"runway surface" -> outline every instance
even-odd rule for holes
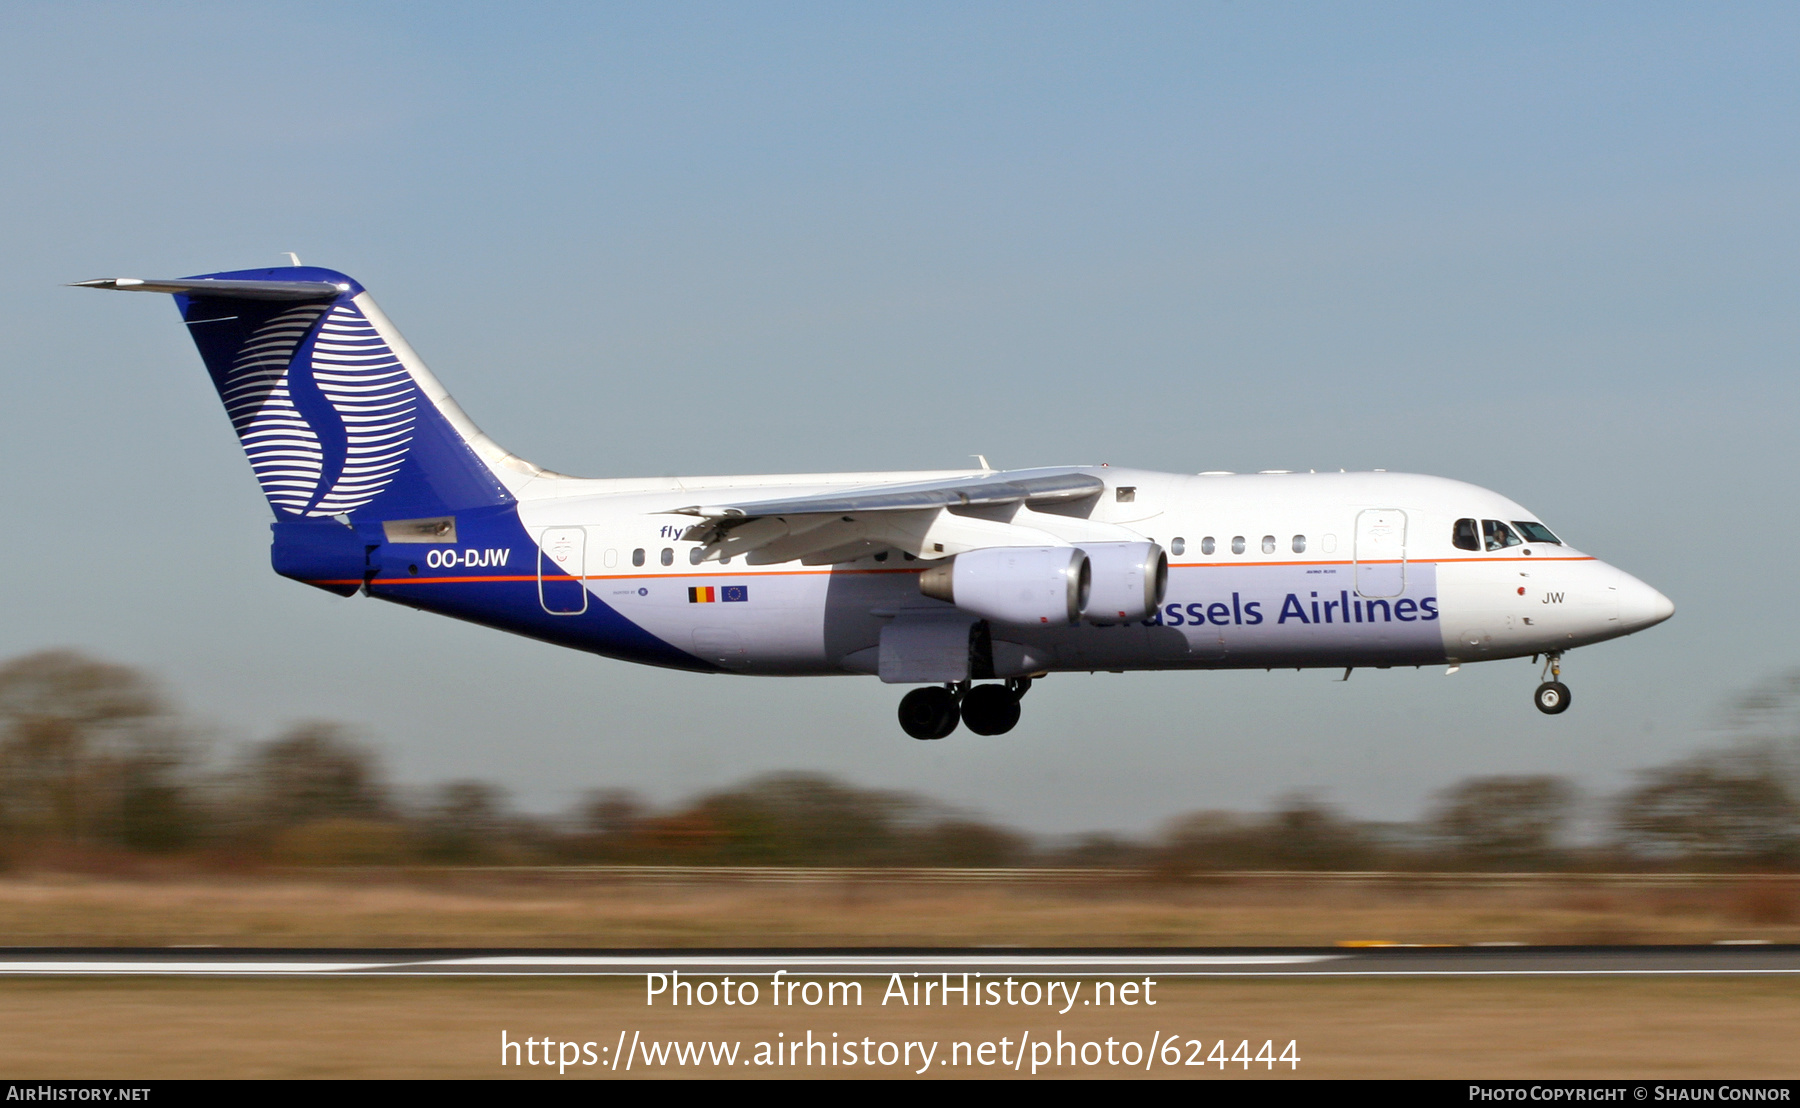
[[[766,976],[779,972],[800,976],[871,976],[904,973],[1036,976],[1307,977],[1709,975],[1800,975],[1800,946],[1719,944],[1710,946],[1568,947],[1413,947],[1270,949],[1153,949],[661,950],[393,950],[204,948],[0,948],[0,976],[639,976],[648,973]]]

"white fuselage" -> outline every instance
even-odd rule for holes
[[[1377,473],[1178,474],[1092,466],[1107,489],[1078,514],[1007,506],[999,514],[943,509],[920,540],[925,553],[999,524],[1063,543],[1149,538],[1170,552],[1170,585],[1155,617],[1123,625],[994,626],[991,635],[1009,648],[1000,672],[1286,666],[1371,666],[1473,661],[1559,651],[1631,633],[1667,618],[1673,606],[1649,585],[1562,543],[1519,539],[1518,523],[1536,518],[1512,500],[1466,483],[1420,475]],[[521,489],[519,518],[544,550],[549,535],[558,547],[555,567],[582,579],[590,596],[661,640],[730,671],[758,674],[872,673],[884,622],[951,607],[920,595],[916,578],[932,561],[893,549],[829,565],[692,562],[698,544],[681,539],[687,521],[673,510],[698,500],[796,497],[855,487],[958,477],[946,472],[690,478],[635,481],[548,479]],[[1465,550],[1454,543],[1457,520],[1498,521],[1511,531],[1514,544]],[[745,603],[726,603],[693,590],[741,588]]]

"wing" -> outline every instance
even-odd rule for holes
[[[802,497],[671,509],[670,513],[701,518],[683,534],[685,540],[704,543],[707,561],[744,554],[752,565],[801,560],[808,564],[830,564],[893,548],[920,558],[941,558],[975,548],[1003,545],[1063,545],[1067,541],[1042,530],[1012,522],[1019,508],[1047,509],[1075,507],[1100,495],[1105,483],[1091,474],[1068,470],[1025,470],[975,475],[930,482],[867,486]]]

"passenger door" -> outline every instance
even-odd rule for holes
[[[585,572],[585,529],[580,527],[547,528],[540,539],[538,563],[538,586],[541,605],[546,612],[559,615],[577,615],[586,612],[588,595],[582,578]]]
[[[1406,576],[1406,514],[1398,509],[1369,509],[1358,513],[1355,537],[1355,564],[1356,589],[1359,596],[1377,598],[1395,597],[1404,593]]]

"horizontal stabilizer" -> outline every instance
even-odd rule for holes
[[[134,278],[108,278],[77,282],[72,286],[115,290],[186,294],[196,296],[215,296],[257,300],[297,301],[333,298],[350,289],[350,284],[321,281],[204,279],[172,279],[150,280]]]

